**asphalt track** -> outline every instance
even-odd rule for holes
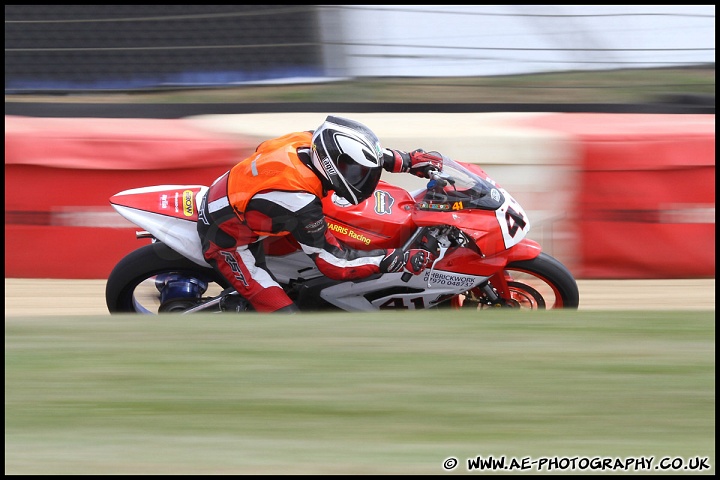
[[[652,279],[650,280],[578,280],[580,293],[580,310],[715,310],[715,279]],[[15,279],[5,278],[5,316],[109,315],[104,300],[105,280]]]

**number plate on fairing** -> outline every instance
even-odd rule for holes
[[[530,229],[530,221],[523,209],[520,205],[508,192],[501,188],[499,188],[504,197],[504,202],[500,208],[496,210],[496,216],[502,231],[504,243],[506,248],[510,248],[520,242],[526,236]]]

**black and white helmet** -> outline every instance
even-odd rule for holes
[[[315,130],[312,139],[312,161],[315,168],[324,178],[325,183],[340,196],[352,204],[356,205],[371,196],[379,181],[382,172],[383,154],[378,137],[366,126],[356,121],[335,116],[328,116],[320,127]]]

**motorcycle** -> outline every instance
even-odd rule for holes
[[[378,274],[360,280],[338,281],[324,276],[291,236],[269,237],[264,240],[267,266],[288,295],[302,311],[334,310],[363,311],[443,308],[460,309],[512,308],[531,309],[577,309],[580,301],[575,278],[561,262],[544,252],[539,244],[527,237],[531,223],[520,204],[477,165],[456,161],[444,156],[443,170],[432,173],[426,187],[411,192],[381,180],[372,196],[358,205],[351,205],[333,192],[322,199],[328,228],[340,242],[357,249],[394,248],[423,248],[436,254],[433,263],[417,276],[404,272]],[[109,275],[106,287],[106,303],[111,314],[136,312],[142,314],[252,312],[252,307],[205,261],[196,227],[199,205],[208,187],[201,185],[158,185],[122,191],[110,198],[110,203],[119,214],[142,229],[135,236],[152,241],[123,257]]]

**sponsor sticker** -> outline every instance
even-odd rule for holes
[[[325,157],[321,159],[322,164],[328,175],[337,175],[337,171],[336,171],[334,166],[330,160],[329,158]]]
[[[192,216],[194,212],[194,198],[192,190],[185,190],[183,193],[183,212],[185,216]]]
[[[343,236],[351,238],[357,241],[362,243],[367,246],[371,244],[372,240],[361,233],[356,232],[348,226],[345,226],[328,221],[327,224],[328,230],[332,231],[334,234]]]
[[[392,213],[391,208],[395,201],[393,197],[387,192],[381,190],[377,190],[374,192],[375,204],[375,212],[380,215],[386,215]]]
[[[422,202],[418,204],[418,208],[420,209],[427,210],[438,210],[445,211],[450,210],[451,206],[447,203],[434,203]]]

